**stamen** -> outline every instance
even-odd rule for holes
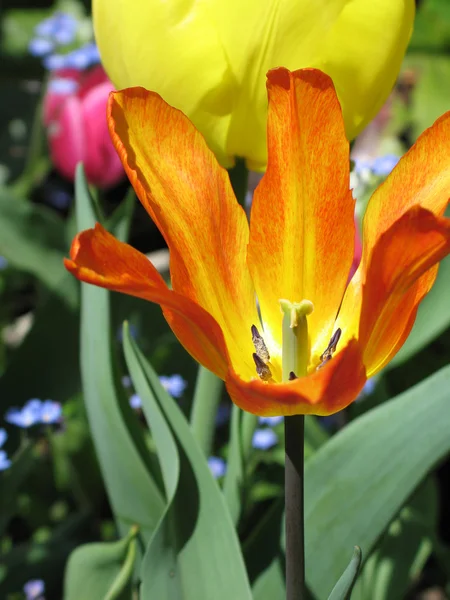
[[[337,345],[340,339],[342,331],[339,327],[333,334],[327,347],[320,357],[321,363],[317,366],[317,370],[321,369],[326,364],[330,361],[337,348]]]
[[[256,326],[252,324],[251,328],[252,338],[253,345],[254,345],[257,356],[266,364],[270,361],[270,355],[268,351],[267,347],[262,336],[260,335],[258,330]]]
[[[256,367],[256,371],[258,375],[263,381],[267,382],[272,378],[272,374],[270,369],[258,355],[257,353],[253,353],[252,356]]]
[[[298,379],[298,378],[292,370],[289,374],[289,381],[292,381]]]

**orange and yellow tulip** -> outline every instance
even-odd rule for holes
[[[421,136],[371,198],[363,222],[363,251],[360,266],[348,283],[354,248],[354,201],[349,185],[349,149],[341,110],[331,78],[315,68],[292,72],[281,68],[268,72],[268,168],[254,195],[250,224],[233,193],[227,173],[219,164],[202,137],[184,114],[165,103],[158,94],[136,87],[110,94],[108,121],[113,141],[139,199],[164,236],[170,250],[171,290],[144,254],[117,240],[100,225],[76,235],[66,267],[80,280],[158,303],[175,335],[195,359],[224,380],[232,400],[243,409],[258,415],[332,414],[354,401],[367,379],[384,367],[402,346],[414,322],[418,306],[435,281],[439,261],[450,252],[450,220],[443,217],[450,193],[450,112],[443,116]],[[303,346],[298,350],[304,367],[285,379],[283,338],[285,326],[279,300],[285,311],[300,306],[290,325],[302,332]]]

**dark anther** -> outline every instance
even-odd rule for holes
[[[257,375],[264,381],[268,381],[272,378],[272,374],[270,369],[265,363],[258,355],[257,353],[253,353],[252,355],[255,363]]]
[[[331,356],[336,350],[337,345],[341,336],[342,331],[339,327],[332,336],[329,343],[327,347],[319,359],[323,360],[329,355]]]
[[[330,353],[323,358],[321,363],[317,366],[316,370],[318,370],[322,368],[332,359],[332,355]]]
[[[256,326],[252,325],[251,329],[252,337],[252,341],[257,355],[262,362],[267,364],[270,360],[270,356],[266,345]]]
[[[317,370],[321,368],[327,364],[332,357],[335,351],[336,351],[337,345],[340,339],[342,331],[339,327],[333,334],[327,347],[320,357],[321,363],[318,365]]]
[[[292,381],[298,378],[292,370],[289,374],[289,381]]]

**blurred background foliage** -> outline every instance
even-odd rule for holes
[[[29,50],[37,25],[57,11],[71,14],[78,22],[77,44],[88,43],[92,36],[89,1],[3,0],[0,18],[0,426],[9,436],[4,446],[14,465],[0,474],[0,598],[61,598],[65,564],[72,550],[83,543],[116,541],[118,533],[89,430],[80,377],[80,295],[78,283],[65,272],[61,264],[76,229],[73,182],[60,175],[51,162],[41,110],[49,72]],[[450,461],[430,452],[430,470],[439,457],[439,463],[410,497],[379,539],[370,540],[375,548],[366,562],[353,598],[377,600],[445,598],[450,580]],[[379,125],[363,133],[352,149],[355,161],[387,155],[401,155],[436,118],[450,108],[450,3],[446,0],[419,1],[414,33],[398,82]],[[334,418],[311,419],[307,429],[306,453],[311,474],[321,473],[319,448],[333,435],[368,410],[418,384],[450,362],[450,259],[442,262],[437,283],[420,308],[418,320],[408,341],[394,361],[367,389],[362,399]],[[245,489],[238,508],[233,504],[231,475],[224,489],[237,527],[255,599],[279,598],[271,588],[281,565],[262,549],[278,543],[282,506],[284,452],[282,423],[260,423],[259,439],[252,437],[246,466]],[[187,416],[190,410],[197,372],[193,361],[176,342],[157,306],[119,295],[111,295],[112,342],[115,374],[122,379],[139,359],[132,338],[159,375],[180,375],[184,388],[175,402]],[[167,257],[161,237],[123,181],[107,189],[93,191],[93,202],[104,223],[158,262],[167,278]],[[62,418],[27,429],[10,424],[3,418],[12,407],[22,407],[30,398],[50,399],[62,405]],[[230,402],[224,397],[219,409],[212,453],[218,461],[209,465],[222,484],[226,458],[231,466],[234,449],[227,444],[233,425]],[[158,451],[146,428],[141,396],[150,393],[141,381],[138,401],[131,402],[130,417],[155,463]],[[386,175],[360,168],[355,180],[360,218],[372,190]],[[119,384],[110,382],[127,407],[135,392],[126,379]],[[370,519],[367,489],[352,506]],[[433,380],[436,398],[449,393],[448,377]],[[124,359],[122,322],[129,321],[128,356]],[[129,546],[111,549],[119,565]],[[31,590],[24,585],[42,579],[46,589]],[[178,446],[185,437],[182,429],[172,432]],[[429,438],[416,431],[418,443],[429,444]],[[355,456],[355,448],[347,448],[343,457]],[[405,431],[399,431],[399,441],[408,442]],[[395,474],[388,484],[396,488]],[[90,317],[94,326],[100,313]],[[371,435],[360,428],[362,437]],[[145,410],[152,410],[149,398]],[[439,426],[430,419],[429,427]]]

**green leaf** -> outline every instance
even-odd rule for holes
[[[164,500],[151,473],[151,461],[143,437],[142,431],[125,397],[119,382],[114,375],[111,353],[109,298],[107,290],[82,283],[81,322],[81,372],[84,397],[90,428],[106,487],[115,516],[122,532],[127,531],[132,524],[137,523],[145,540],[149,539],[164,509]],[[95,221],[89,193],[82,168],[79,164],[76,176],[76,205],[78,226],[81,230],[92,226]]]
[[[66,246],[64,227],[64,222],[52,211],[43,206],[33,204],[25,200],[19,200],[3,188],[0,193],[0,254],[6,257],[11,264],[16,268],[32,274],[45,284],[50,290],[59,295],[72,306],[76,305],[77,300],[75,279],[71,278],[64,278],[65,274],[63,259]]]
[[[424,130],[432,125],[436,119],[449,109],[448,100],[450,89],[450,57],[446,54],[410,54],[405,60],[404,67],[414,72],[416,81],[411,93],[411,101],[410,112],[412,123],[412,135],[415,140]]]
[[[19,347],[13,354],[5,372],[0,379],[0,397],[2,397],[2,407],[22,405],[25,399],[34,397],[51,398],[60,402],[66,400],[79,391],[79,316],[77,311],[71,308],[58,295],[50,294],[46,302],[36,312],[33,326]],[[65,286],[72,276],[66,273],[60,281],[60,286]],[[24,375],[26,367],[26,378]]]
[[[244,551],[248,574],[250,579],[253,583],[253,589],[262,583],[256,584],[265,572],[264,579],[267,583],[273,576],[276,580],[278,576],[278,569],[271,567],[275,563],[279,563],[283,554],[281,544],[281,536],[284,526],[283,513],[284,515],[284,498],[280,498],[272,503],[271,507],[266,511],[264,515],[252,529],[244,545]]]
[[[285,600],[286,595],[283,565],[281,559],[277,559],[272,562],[267,569],[262,572],[253,585],[253,600]]]
[[[115,236],[121,241],[126,242],[128,241],[129,233],[136,203],[136,196],[133,188],[130,185],[125,197],[109,218],[107,224],[107,229],[114,232]]]
[[[138,529],[134,527],[126,538],[116,542],[86,544],[79,547],[72,553],[69,559],[65,574],[64,589],[64,600],[109,600],[131,600],[131,581],[136,553],[136,537]]]
[[[328,600],[349,600],[356,580],[361,563],[362,557],[361,549],[357,546],[355,546],[353,556],[348,566],[336,584],[331,593]]]
[[[10,468],[0,473],[0,538],[8,524],[9,520],[14,514],[17,508],[17,498],[21,485],[26,479],[34,464],[35,458],[32,444],[26,444],[14,457]]]
[[[232,408],[231,417],[230,436],[227,467],[225,478],[223,491],[233,523],[236,525],[238,523],[241,511],[244,477],[244,468],[242,452],[241,427],[241,418],[243,413],[239,407],[233,404]]]
[[[142,565],[141,576],[142,580],[141,599],[164,598],[190,600],[208,600],[251,599],[251,593],[237,536],[224,499],[209,469],[206,459],[198,445],[184,416],[174,401],[167,393],[160,383],[157,375],[143,357],[126,327],[124,333],[124,348],[126,361],[135,387],[142,400],[144,413],[150,426],[160,462],[168,502],[167,508],[147,549]]]
[[[414,29],[409,48],[411,50],[426,50],[430,51],[443,50],[448,50],[450,46],[450,6],[447,0],[423,0],[420,4],[415,20]]]
[[[448,390],[450,386],[450,367],[443,369],[425,381],[390,401],[356,419],[324,445],[307,461],[305,469],[305,512],[308,585],[319,599],[325,598],[345,567],[345,558],[341,549],[358,543],[368,556],[377,540],[424,477],[437,462],[450,451],[450,412],[448,408]]]
[[[395,600],[405,597],[409,588],[418,578],[433,549],[433,541],[435,537],[438,512],[437,486],[433,478],[428,478],[419,488],[390,525],[378,543],[376,549],[366,562],[353,594],[353,600]]]

